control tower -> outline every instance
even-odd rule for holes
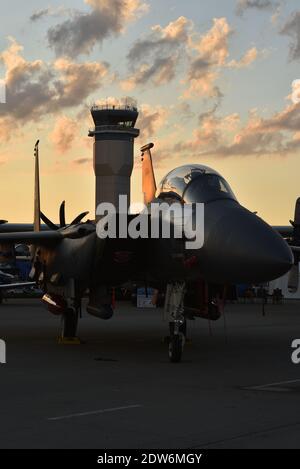
[[[134,146],[134,139],[139,136],[139,130],[135,126],[138,116],[138,110],[136,105],[125,105],[118,106],[110,105],[92,106],[91,112],[95,125],[95,129],[89,131],[89,136],[94,138],[94,168],[96,179],[96,208],[100,203],[105,202],[113,203],[116,208],[119,204],[119,195],[127,195],[128,205],[130,205],[130,188],[131,176],[133,168]]]

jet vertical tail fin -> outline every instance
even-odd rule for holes
[[[40,215],[40,184],[39,163],[39,140],[38,140],[35,145],[34,149],[35,165],[35,179],[34,200],[34,232],[39,232],[41,228]]]
[[[294,256],[294,263],[289,274],[288,281],[288,288],[291,293],[296,293],[298,289],[299,285],[299,279],[300,277],[299,272],[299,268],[300,254],[298,250],[300,246],[300,198],[298,198],[296,202],[295,210],[294,221],[291,220],[290,222],[293,228],[292,244],[292,248]]]
[[[142,188],[144,196],[144,200],[145,204],[151,203],[154,200],[157,188],[156,183],[152,160],[151,150],[155,144],[151,143],[146,145],[141,148],[142,156]]]

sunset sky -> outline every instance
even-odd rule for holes
[[[135,154],[136,164],[132,179],[132,200],[142,200],[139,161],[139,147],[149,141],[156,143],[153,155],[158,181],[173,167],[191,162],[203,163],[216,169],[227,179],[240,202],[272,224],[287,224],[293,213],[295,200],[300,194],[300,107],[296,85],[291,84],[300,77],[300,13],[299,0],[84,0],[11,0],[1,2],[0,77],[6,82],[7,102],[0,105],[0,217],[10,221],[31,222],[33,215],[33,147],[37,139],[41,139],[42,210],[57,222],[59,202],[66,200],[68,218],[88,209],[94,217],[94,176],[92,166],[92,140],[87,137],[91,121],[88,108],[95,102],[117,102],[129,97],[137,99],[140,115],[137,125],[141,130],[141,137],[136,141]]]

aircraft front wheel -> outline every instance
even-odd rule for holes
[[[182,334],[175,334],[177,335],[173,335],[170,337],[169,348],[169,358],[172,363],[178,363],[181,361],[183,349],[184,340]]]

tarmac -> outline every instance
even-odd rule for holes
[[[189,323],[189,335],[191,342],[186,345],[182,362],[178,364],[169,364],[167,348],[162,339],[168,332],[167,324],[162,321],[162,310],[137,309],[126,303],[119,304],[113,319],[107,322],[85,315],[80,322],[79,335],[84,343],[80,345],[58,345],[57,340],[61,320],[49,314],[38,300],[10,300],[0,307],[0,338],[6,341],[8,363],[0,365],[0,448],[50,448],[137,449],[292,448],[300,448],[300,366],[292,363],[292,341],[300,337],[300,302],[291,302],[281,305],[267,305],[265,317],[259,304],[228,304],[225,318],[214,324],[201,319]]]

